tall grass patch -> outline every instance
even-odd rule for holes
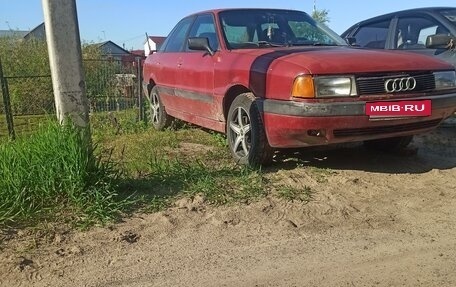
[[[151,129],[132,134],[124,133],[116,136],[108,135],[100,138],[102,143],[114,151],[113,156],[120,164],[123,178],[120,189],[134,196],[139,208],[154,211],[161,210],[171,205],[180,198],[193,198],[197,196],[203,196],[207,204],[220,205],[240,202],[249,203],[265,196],[271,191],[266,181],[261,170],[254,170],[241,166],[236,165],[232,160],[222,135],[187,126],[177,130],[158,131]]]
[[[28,137],[19,139],[13,142],[6,142],[0,143],[0,225],[15,222],[32,221],[36,219],[53,218],[52,220],[73,220],[82,223],[105,221],[113,217],[120,209],[122,202],[118,200],[116,189],[117,180],[119,175],[113,162],[108,159],[101,160],[95,156],[95,148],[85,144],[79,130],[70,125],[62,126],[55,122],[48,122],[39,127],[37,132]]]
[[[217,205],[235,202],[249,202],[266,195],[267,192],[261,172],[244,167],[225,165],[216,166],[206,164],[201,160],[181,161],[177,159],[169,159],[161,157],[152,159],[149,164],[149,174],[146,178],[150,181],[150,185],[161,189],[160,193],[166,196],[188,196],[192,197],[198,194],[202,194],[209,203]]]

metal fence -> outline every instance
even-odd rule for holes
[[[83,63],[86,82],[86,94],[89,100],[91,113],[116,112],[128,110],[136,110],[137,120],[143,120],[143,96],[141,84],[142,57],[133,58],[129,56],[129,60],[112,58],[94,59],[84,59]],[[1,98],[3,99],[0,104],[0,137],[9,135],[14,138],[16,133],[27,133],[34,130],[35,126],[44,118],[55,115],[55,108],[51,76],[47,75],[4,75],[0,65]]]

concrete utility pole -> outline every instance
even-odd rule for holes
[[[61,123],[67,122],[68,120],[77,126],[89,129],[89,114],[88,101],[85,92],[85,83],[82,65],[82,58],[81,45],[78,24],[76,4],[75,0],[42,0],[44,15],[47,41],[53,85],[56,109],[58,118]]]

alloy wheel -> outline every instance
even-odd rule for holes
[[[160,105],[158,95],[157,93],[152,93],[151,97],[150,106],[151,119],[152,123],[157,124],[160,122]]]
[[[229,123],[229,130],[231,134],[231,138],[232,142],[230,146],[235,154],[236,154],[240,157],[244,157],[248,155],[251,147],[251,124],[250,117],[247,111],[242,107],[237,107],[236,111],[233,114],[231,119]]]

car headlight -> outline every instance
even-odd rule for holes
[[[307,75],[302,76],[298,76],[295,80],[293,85],[292,94],[293,97],[304,98],[317,98],[336,97],[340,97],[357,96],[357,92],[355,78],[352,76],[328,76],[314,77]]]
[[[434,72],[435,82],[435,87],[437,90],[446,89],[456,88],[456,72],[454,71],[444,71],[442,72]]]

